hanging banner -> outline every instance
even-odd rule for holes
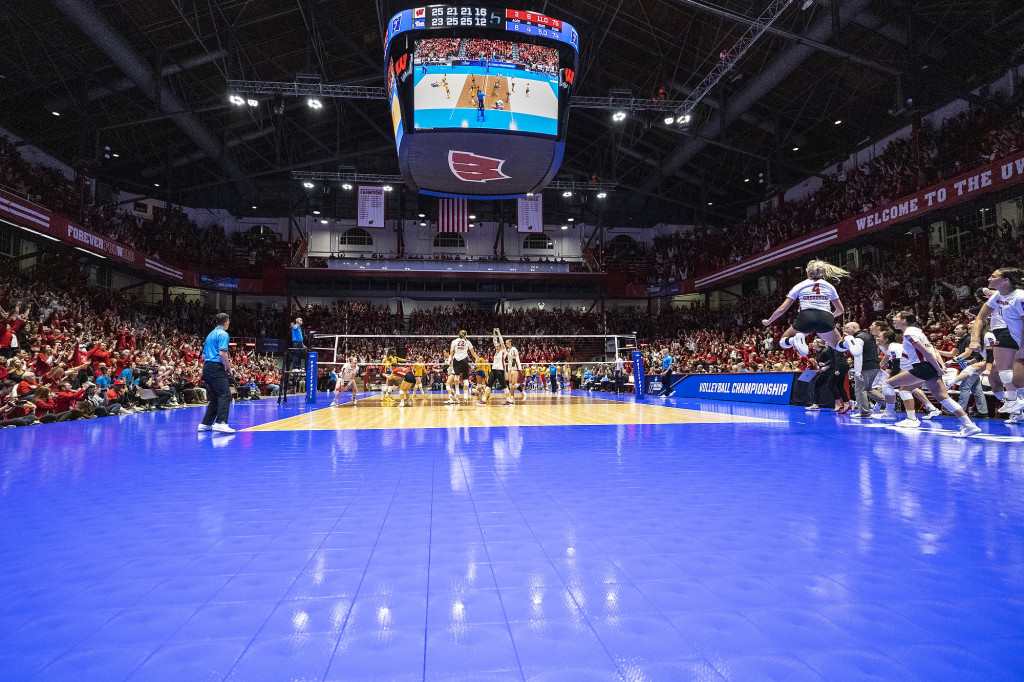
[[[358,197],[358,226],[364,228],[385,228],[385,193],[383,187],[377,186],[360,186]]]
[[[539,193],[533,196],[524,197],[518,198],[518,232],[523,233],[543,233],[543,216],[542,197]]]

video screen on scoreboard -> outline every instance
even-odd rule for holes
[[[559,54],[557,49],[529,43],[469,38],[438,38],[414,40],[413,62],[414,84],[414,127],[420,130],[454,128],[511,131],[558,136]]]

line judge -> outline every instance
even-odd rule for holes
[[[208,405],[203,419],[198,427],[198,431],[215,431],[223,433],[234,433],[234,429],[227,424],[231,400],[229,378],[231,367],[228,351],[229,345],[229,336],[227,332],[231,319],[227,313],[219,313],[215,319],[215,327],[206,337],[203,353],[204,362],[202,376],[207,391]]]

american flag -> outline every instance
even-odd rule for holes
[[[437,232],[469,232],[469,224],[467,198],[445,198],[439,198]]]

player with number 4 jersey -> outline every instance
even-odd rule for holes
[[[799,301],[799,312],[792,326],[788,328],[779,341],[781,348],[795,348],[803,357],[809,353],[805,335],[812,333],[819,335],[829,346],[842,352],[847,350],[842,344],[842,336],[836,329],[835,318],[843,316],[844,308],[835,287],[828,279],[837,280],[850,275],[846,270],[820,260],[811,260],[806,267],[807,279],[794,286],[787,295],[786,299],[763,324],[769,326],[785,313],[795,302]]]

